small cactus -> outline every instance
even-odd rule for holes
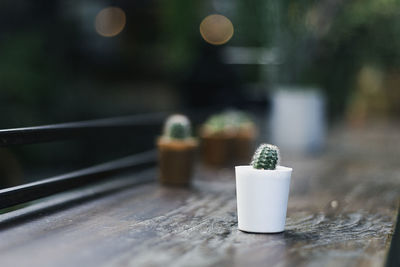
[[[191,125],[189,120],[186,116],[178,114],[174,114],[176,115],[171,115],[167,120],[164,127],[164,132],[163,136],[172,139],[183,140],[191,137]]]
[[[205,130],[209,133],[232,132],[238,132],[241,128],[252,127],[253,123],[250,117],[246,113],[239,111],[232,110],[228,110],[218,114],[216,114],[207,119],[204,126]]]
[[[211,116],[207,121],[206,120],[205,126],[207,130],[208,131],[212,133],[222,132],[225,129],[226,125],[225,121],[223,116],[219,114]]]
[[[267,144],[261,144],[257,149],[252,159],[251,164],[255,169],[274,170],[279,163],[280,159],[279,151],[278,147],[273,145]]]

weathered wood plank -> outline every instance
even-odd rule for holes
[[[308,157],[284,154],[284,163],[294,168],[286,229],[282,234],[248,234],[237,230],[235,188],[233,170],[216,171],[200,168],[197,173],[196,181],[191,189],[163,188],[154,183],[128,188],[121,192],[100,198],[8,228],[0,232],[0,248],[1,266],[208,266],[383,266],[392,233],[398,207],[400,183],[400,136],[397,129],[386,128],[360,132],[340,131],[334,132],[330,140],[327,152],[316,157]]]

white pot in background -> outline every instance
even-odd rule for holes
[[[284,231],[291,176],[292,170],[293,169],[281,166],[277,166],[275,170],[263,170],[255,169],[249,165],[244,166],[235,166],[236,180],[237,208],[238,216],[238,228],[243,231],[258,233],[274,233]]]
[[[283,150],[289,151],[302,152],[318,151],[323,147],[325,136],[325,103],[323,95],[318,90],[310,88],[289,86],[280,86],[276,92],[272,95],[272,106],[270,122],[270,130],[272,142]]]

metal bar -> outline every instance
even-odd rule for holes
[[[48,125],[42,126],[7,129],[0,130],[0,146],[18,145],[38,143],[62,140],[96,135],[102,132],[106,132],[115,133],[115,130],[121,129],[125,130],[134,129],[134,130],[145,127],[160,125],[167,115],[163,113],[154,113],[156,114],[139,115],[123,117],[86,121]]]
[[[78,190],[74,190],[67,192],[62,192],[57,195],[57,197],[48,198],[28,205],[24,205],[20,208],[15,208],[15,210],[11,210],[4,212],[6,209],[0,210],[0,232],[5,229],[10,227],[14,227],[19,224],[31,220],[39,218],[64,209],[72,207],[97,198],[102,197],[134,187],[148,183],[154,182],[155,178],[155,168],[151,168],[147,170],[136,172],[132,175],[128,174],[119,176]]]
[[[148,168],[156,164],[156,151],[150,151],[113,161],[69,173],[35,182],[13,187],[0,190],[0,209],[9,207],[52,195],[61,192],[107,179],[113,174],[128,170],[136,170]]]

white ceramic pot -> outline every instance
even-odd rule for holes
[[[238,229],[244,231],[258,233],[274,233],[284,231],[291,176],[292,169],[287,167],[277,166],[275,170],[261,170],[255,169],[249,165],[244,166],[235,166],[236,180],[237,208],[238,216]]]
[[[321,150],[324,146],[325,134],[325,101],[323,96],[318,89],[298,87],[285,87],[281,86],[272,96],[272,106],[270,124],[271,142],[280,147],[281,151],[289,151],[305,153]]]

